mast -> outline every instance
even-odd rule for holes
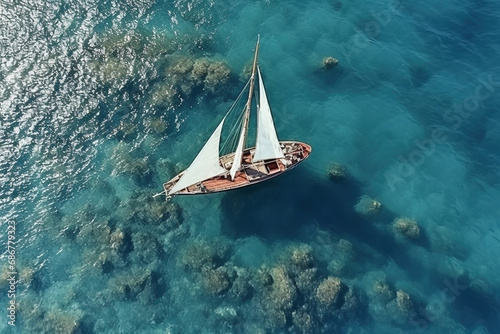
[[[244,116],[240,135],[232,166],[230,170],[231,179],[234,181],[234,177],[240,168],[243,162],[243,152],[245,148],[246,144],[248,131],[251,106],[255,81],[255,76],[257,67],[257,63],[259,47],[260,35],[258,35],[253,64],[252,69],[252,73],[250,79],[250,85],[248,99],[245,108]]]
[[[244,135],[243,139],[244,147],[246,143],[248,131],[250,114],[251,109],[251,105],[253,94],[255,81],[255,77],[257,66],[258,53],[259,51],[260,34],[259,33],[256,46],[253,64],[252,68],[252,72],[250,80],[250,85],[249,94],[246,106],[244,122],[243,123],[243,130]]]
[[[243,140],[243,144],[247,142],[248,129],[248,125],[250,118],[250,109],[252,106],[253,89],[255,85],[255,74],[257,70],[257,59],[259,56],[259,49],[260,35],[257,35],[257,44],[255,47],[255,55],[253,59],[252,71],[252,75],[250,78],[250,89],[248,93],[247,107],[245,111],[245,119],[243,123],[243,128],[245,136]]]

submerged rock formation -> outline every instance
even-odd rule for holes
[[[366,216],[375,215],[380,211],[382,204],[378,201],[368,196],[364,195],[358,201],[354,207],[355,211],[363,215],[368,215]]]
[[[347,168],[339,163],[335,162],[331,164],[329,168],[328,175],[331,180],[338,180],[346,178],[348,175]]]
[[[289,310],[293,308],[294,303],[297,297],[297,293],[296,288],[289,276],[287,270],[282,266],[271,268],[270,273],[273,281],[269,297],[269,301],[275,309],[285,310]]]
[[[137,256],[139,260],[145,263],[150,263],[155,261],[159,259],[162,252],[162,248],[159,243],[155,235],[149,232],[137,232],[132,235],[133,255]]]
[[[398,308],[402,315],[409,315],[411,310],[413,309],[413,303],[410,298],[409,294],[399,289],[396,293],[396,304]]]
[[[312,315],[310,311],[304,308],[302,308],[292,312],[292,322],[294,326],[298,331],[300,333],[317,333],[317,322],[313,315]]]
[[[208,267],[203,267],[201,275],[203,288],[210,294],[213,295],[220,295],[226,292],[231,286],[232,282],[230,273],[228,267],[222,266],[215,269]]]
[[[376,299],[383,302],[387,302],[392,299],[394,298],[394,293],[390,287],[385,281],[379,280],[373,284],[372,288],[371,293],[374,297]]]
[[[322,281],[319,285],[316,291],[316,298],[318,302],[321,306],[330,307],[337,307],[341,298],[342,294],[346,288],[340,280],[340,279],[333,277],[329,277]]]
[[[88,69],[100,84],[100,88],[112,93],[118,93],[129,85],[136,87],[140,85],[142,90],[147,90],[149,101],[153,106],[167,108],[179,106],[182,102],[195,93],[216,94],[227,84],[231,73],[226,63],[221,60],[211,57],[207,57],[206,53],[200,56],[197,46],[203,38],[193,35],[184,35],[168,36],[164,34],[137,30],[130,32],[106,32],[90,41],[86,49],[89,55]],[[163,134],[165,125],[156,124],[154,131]]]
[[[83,321],[84,313],[77,304],[72,304],[71,307],[65,307],[62,305],[56,305],[48,306],[46,301],[42,302],[39,296],[28,294],[21,295],[16,306],[19,313],[19,317],[23,319],[23,324],[24,332],[37,333],[65,334],[80,333],[84,331]]]
[[[189,245],[184,249],[182,251],[180,255],[178,264],[183,268],[192,271],[200,272],[205,268],[209,268],[213,269],[223,265],[228,251],[229,250],[228,245],[219,240],[210,242],[203,240],[199,240]]]
[[[145,183],[152,177],[152,171],[149,166],[148,161],[138,152],[133,152],[132,145],[121,142],[114,149],[111,158],[114,168],[113,173],[116,175],[126,175],[132,177],[136,183]]]
[[[293,267],[300,271],[309,268],[313,267],[314,263],[314,259],[313,250],[309,245],[302,244],[296,247],[292,247],[289,252],[289,264]]]
[[[225,62],[209,58],[194,58],[191,56],[179,56],[172,57],[164,72],[164,80],[156,85],[153,89],[150,100],[153,105],[167,107],[179,104],[183,98],[187,98],[197,92],[201,91],[211,94],[216,94],[227,84],[230,78],[231,72],[228,66]]]
[[[140,192],[136,192],[124,203],[119,207],[119,214],[126,221],[132,223],[141,225],[142,227],[147,226],[159,233],[164,233],[169,232],[179,227],[184,221],[182,208],[177,203],[171,202],[167,202],[158,198],[152,198],[150,191],[142,191]]]
[[[138,79],[144,70],[152,71],[154,67],[153,64],[161,54],[173,52],[172,44],[166,37],[159,34],[152,36],[147,36],[134,30],[133,32],[118,32],[106,33],[91,41],[87,49],[92,58],[89,64],[90,69],[95,77],[105,86],[115,90],[124,86],[127,82]]]
[[[403,218],[398,218],[395,220],[393,224],[394,230],[397,234],[401,235],[409,239],[416,240],[420,238],[420,228],[415,220],[410,218],[402,217]]]
[[[330,56],[329,57],[325,57],[322,61],[322,68],[326,70],[330,70],[337,66],[338,62],[339,62],[337,59]]]
[[[118,228],[113,230],[108,221],[93,221],[81,227],[76,237],[76,243],[85,248],[82,254],[83,266],[78,271],[78,275],[82,275],[84,272],[91,271],[108,272],[116,267],[123,266],[124,239],[125,237],[124,232]]]
[[[251,277],[250,273],[247,269],[243,268],[235,267],[234,269],[236,272],[236,277],[233,282],[231,288],[228,293],[229,297],[230,297],[237,301],[245,301],[251,298],[253,294],[253,288],[250,283]]]

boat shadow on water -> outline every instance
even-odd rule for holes
[[[273,180],[224,195],[222,202],[222,208],[223,218],[221,223],[223,233],[235,238],[241,238],[255,235],[270,242],[286,239],[304,241],[308,240],[308,236],[303,235],[304,228],[312,224],[317,224],[320,228],[340,236],[344,236],[371,247],[394,259],[404,267],[412,261],[404,246],[396,241],[392,232],[392,222],[398,215],[386,209],[382,210],[377,217],[377,221],[386,221],[388,228],[382,230],[373,224],[373,220],[358,213],[353,208],[358,200],[363,195],[359,183],[352,179],[346,179],[339,182],[332,182],[326,179],[318,179],[301,169],[295,169]],[[417,264],[410,264],[408,269],[413,270],[415,275],[422,275],[422,268]],[[418,241],[424,248],[428,243],[427,239],[424,234]]]

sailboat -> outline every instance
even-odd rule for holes
[[[220,142],[223,125],[232,107],[224,117],[189,167],[167,182],[163,184],[164,191],[156,195],[165,194],[168,199],[178,195],[187,195],[208,194],[236,189],[259,183],[275,177],[295,167],[309,157],[312,150],[310,145],[295,141],[279,141],[276,131],[258,61],[260,35],[256,45],[251,75],[247,84],[240,94],[237,100],[249,89],[248,98],[244,106],[241,121],[239,136],[235,151],[222,155],[220,153]],[[249,123],[256,78],[258,77],[257,129],[255,146],[247,147],[247,142]]]

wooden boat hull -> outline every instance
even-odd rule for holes
[[[209,194],[241,188],[268,180],[282,174],[287,171],[292,169],[309,157],[312,150],[311,146],[304,143],[293,141],[279,141],[285,156],[283,159],[272,159],[253,163],[252,158],[255,151],[255,147],[246,149],[243,153],[243,166],[236,174],[233,181],[228,173],[231,167],[231,163],[234,159],[234,152],[220,157],[221,166],[225,168],[227,172],[200,182],[199,183],[188,187],[172,195],[169,192],[182,176],[185,171],[182,172],[169,181],[163,184],[167,196]]]

